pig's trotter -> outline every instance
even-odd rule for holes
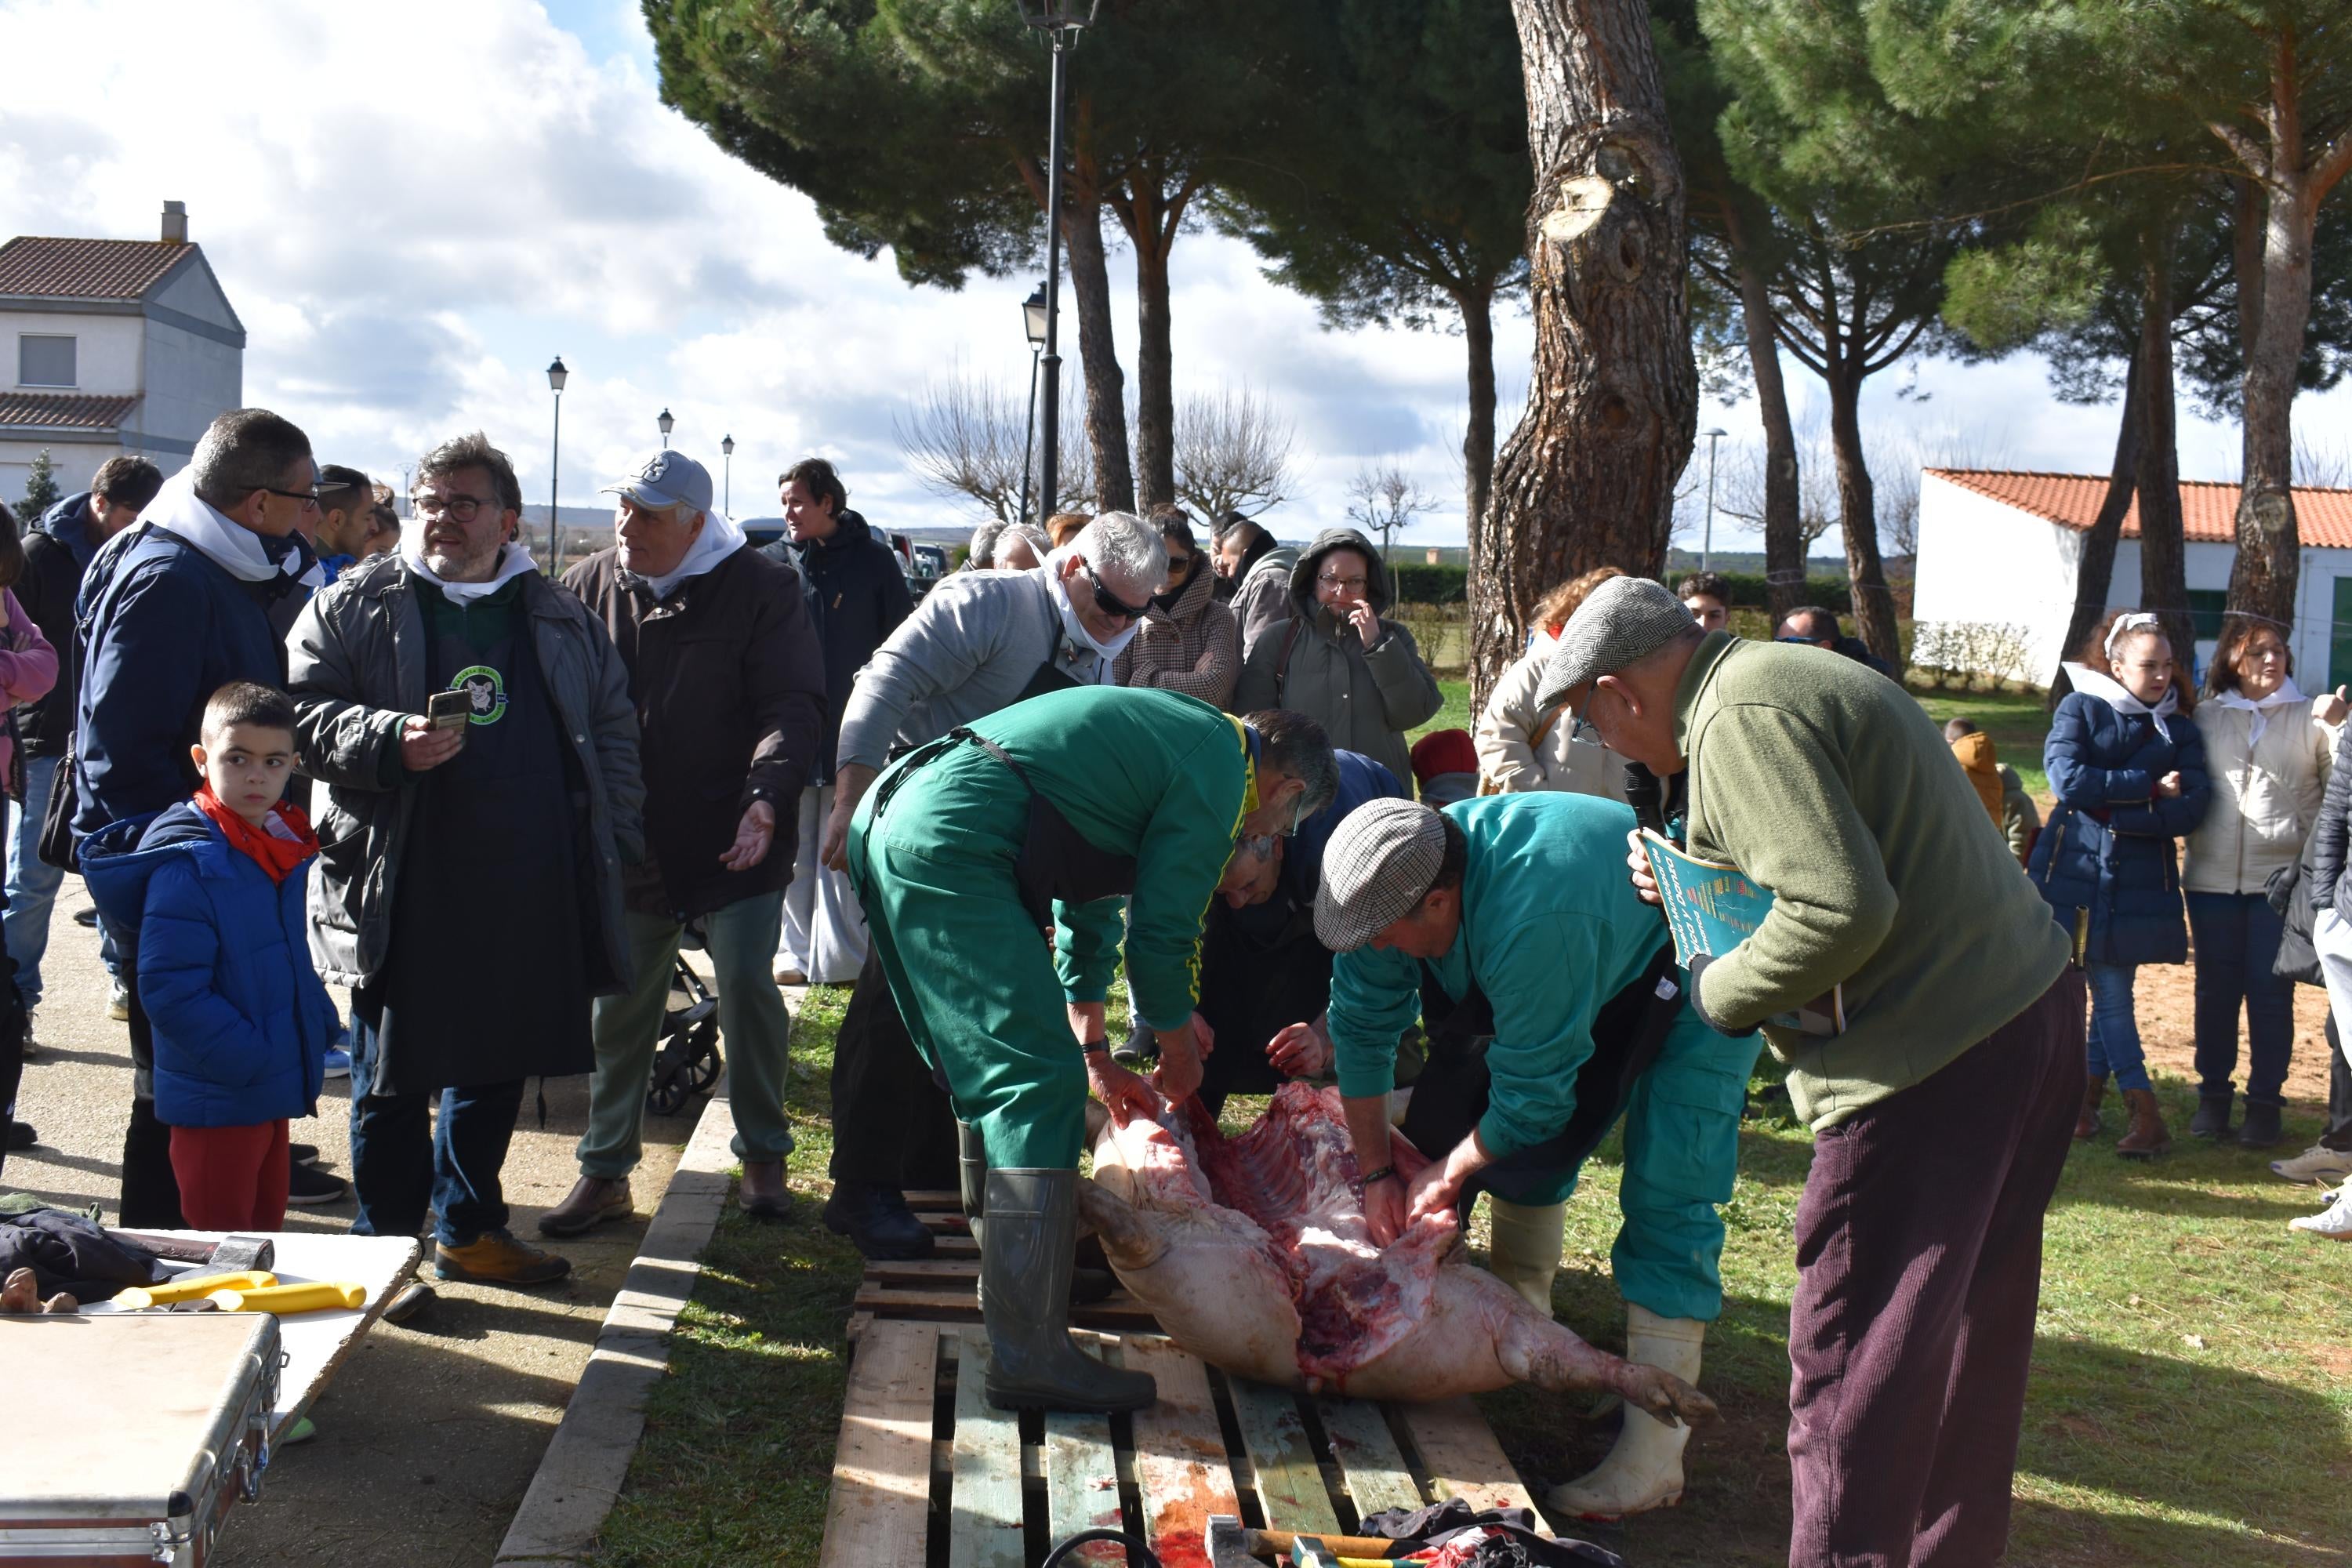
[[[1696,1426],[1715,1420],[1720,1412],[1712,1399],[1681,1379],[1660,1369],[1642,1363],[1621,1362],[1615,1384],[1627,1403],[1664,1421],[1676,1416],[1688,1425]]]
[[[1077,1185],[1077,1207],[1081,1225],[1098,1237],[1110,1262],[1120,1269],[1142,1269],[1159,1261],[1168,1246],[1159,1228],[1140,1211],[1090,1179],[1081,1177]]]

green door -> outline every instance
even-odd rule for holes
[[[2334,589],[2327,687],[2331,689],[2352,682],[2352,577],[2340,576],[2334,579]]]

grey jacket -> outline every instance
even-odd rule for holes
[[[1300,552],[1293,546],[1276,545],[1251,565],[1235,591],[1229,606],[1239,624],[1244,658],[1268,628],[1280,628],[1290,617],[1290,578]]]
[[[399,864],[415,799],[398,761],[399,736],[404,720],[425,710],[425,632],[409,568],[397,552],[362,561],[310,599],[288,637],[289,689],[297,711],[297,745],[302,771],[328,786],[326,805],[316,824],[321,853],[309,908],[313,958],[326,979],[362,984],[376,978],[388,949]],[[623,865],[644,858],[638,731],[625,665],[604,629],[572,594],[534,572],[524,578],[520,610],[532,626],[535,652],[587,788],[593,847],[595,907],[611,970],[626,987],[635,978],[623,912]]]
[[[961,572],[940,581],[874,652],[858,676],[840,725],[836,763],[882,768],[894,744],[919,745],[1015,701],[1048,658],[1058,658],[1062,668],[1080,684],[1107,683],[1110,673],[1098,655],[1066,637],[1051,563],[1026,572]]]

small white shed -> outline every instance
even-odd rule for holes
[[[2107,476],[1929,468],[1922,474],[1914,607],[1918,636],[1915,661],[2047,684],[2068,650],[2060,648],[2071,616],[2081,552],[2107,489]],[[2294,498],[2302,549],[2296,614],[2289,644],[2298,676],[2307,690],[2352,682],[2352,490],[2298,487]],[[2240,491],[2234,483],[2183,480],[2181,487],[2186,576],[2201,668],[2218,635],[2235,553],[2235,515]],[[2141,569],[2137,501],[2123,522],[2105,608],[2137,605]]]

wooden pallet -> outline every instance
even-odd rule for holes
[[[1259,1528],[1347,1534],[1365,1514],[1464,1496],[1481,1507],[1534,1507],[1485,1420],[1465,1399],[1429,1405],[1387,1405],[1298,1394],[1219,1373],[1160,1335],[1082,1336],[1106,1360],[1154,1374],[1160,1401],[1136,1416],[1017,1415],[991,1409],[982,1393],[988,1341],[977,1327],[883,1318],[867,1323],[854,1350],[819,1568],[1025,1568],[1070,1534],[1097,1525],[1141,1531],[1168,1568],[1212,1568],[1205,1551],[1208,1516],[1226,1512]],[[1119,1549],[1108,1544],[1087,1563],[1122,1563]]]
[[[867,1262],[853,1306],[848,1335],[856,1341],[877,1318],[978,1324],[981,1321],[977,1289],[980,1268],[978,1248],[961,1210],[960,1195],[951,1192],[917,1191],[905,1194],[909,1206],[935,1236],[935,1252],[931,1258],[906,1262]],[[1114,1332],[1158,1333],[1160,1326],[1148,1308],[1120,1289],[1105,1300],[1073,1309],[1073,1321],[1077,1326]]]

